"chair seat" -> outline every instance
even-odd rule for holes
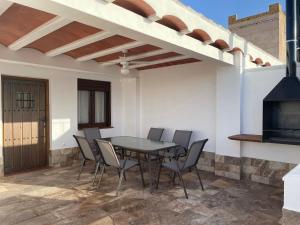
[[[163,167],[167,168],[176,172],[182,171],[184,166],[184,162],[183,162],[172,160],[172,161],[165,163],[162,164]],[[178,167],[179,165],[179,169]]]
[[[125,170],[130,169],[130,168],[135,166],[139,164],[137,161],[133,160],[128,160],[129,159],[125,160],[119,160],[121,167],[121,168]],[[126,163],[124,162],[126,161]],[[125,163],[125,166],[124,164]]]

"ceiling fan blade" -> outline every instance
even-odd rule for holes
[[[110,66],[118,64],[117,62],[111,61],[107,61],[109,62],[105,62],[101,63],[101,65],[106,66]]]
[[[130,61],[129,64],[148,64],[153,62],[147,61]]]
[[[118,60],[113,60],[101,63],[101,64],[105,66],[109,66],[113,65],[120,64],[122,65],[127,63],[126,57],[124,56],[120,56]]]

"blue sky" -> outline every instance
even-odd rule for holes
[[[268,11],[268,6],[271,4],[278,3],[279,1],[285,10],[285,0],[182,0],[183,3],[190,6],[203,14],[207,17],[224,26],[227,27],[228,16],[232,15],[237,14],[239,18],[241,18],[252,15],[262,12]]]

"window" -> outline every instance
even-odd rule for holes
[[[103,128],[111,126],[111,102],[110,98],[111,94],[110,82],[96,81],[92,80],[78,79],[78,128],[80,129],[90,127],[96,127]]]

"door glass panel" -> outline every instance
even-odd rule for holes
[[[30,108],[30,99],[31,101],[30,93],[23,93],[24,95],[24,108]]]
[[[18,109],[22,108],[23,100],[23,94],[20,92],[16,92],[16,108]]]
[[[35,100],[32,93],[30,93],[30,107],[31,109],[35,108]]]
[[[95,123],[101,123],[105,122],[105,104],[105,92],[101,92],[97,91],[95,93]]]
[[[16,107],[19,109],[27,109],[34,108],[35,104],[35,101],[33,97],[32,93],[28,92],[16,92]]]
[[[29,108],[29,103],[28,105],[29,101],[29,94],[27,93],[23,93],[24,98],[23,96],[24,106],[24,108]]]
[[[78,91],[78,123],[82,124],[89,123],[89,117],[90,99],[90,91]]]

